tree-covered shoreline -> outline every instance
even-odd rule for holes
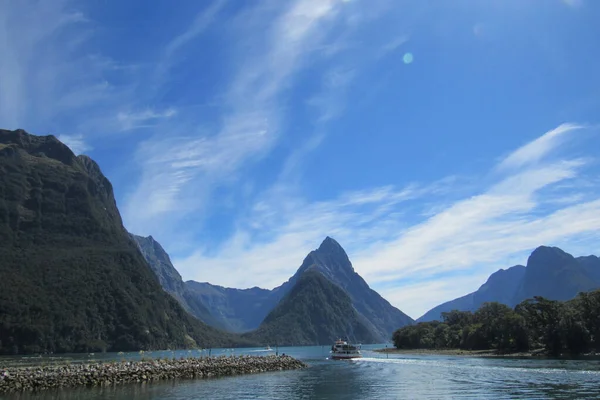
[[[566,302],[554,301],[539,297],[526,300],[517,305],[514,309],[499,303],[485,303],[476,312],[464,311],[453,311],[442,313],[442,321],[424,322],[398,329],[393,335],[394,346],[398,349],[451,349],[474,350],[493,350],[499,353],[527,352],[536,349],[543,349],[545,354],[556,356],[563,354],[577,355],[600,350],[600,290],[581,293],[575,298]]]

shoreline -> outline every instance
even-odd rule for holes
[[[80,363],[81,364],[62,364],[47,366],[8,367],[4,368],[0,366],[0,393],[8,393],[89,386],[111,386],[132,383],[149,382],[179,379],[201,379],[237,375],[300,369],[307,367],[305,363],[286,355],[276,356],[230,356],[133,361]]]
[[[378,353],[416,355],[438,355],[468,357],[493,358],[518,358],[541,359],[600,359],[600,353],[592,353],[573,356],[568,354],[563,354],[559,356],[551,356],[542,350],[537,350],[524,352],[499,353],[495,350],[474,350],[452,349],[397,349],[393,347],[391,348],[383,348],[372,350]]]
[[[385,348],[375,349],[374,351],[379,353],[398,354],[429,355],[447,355],[452,356],[475,357],[540,357],[532,352],[506,353],[500,354],[493,350],[473,350],[451,349],[407,349]]]

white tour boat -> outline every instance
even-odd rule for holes
[[[360,345],[355,345],[351,344],[346,340],[338,339],[334,344],[331,349],[331,358],[335,360],[340,359],[348,359],[361,358]]]

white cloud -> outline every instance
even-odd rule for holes
[[[330,120],[339,116],[343,110],[346,97],[347,88],[355,78],[356,72],[354,69],[337,67],[330,70],[324,74],[324,78],[322,84],[322,90],[317,94],[308,100],[308,104],[316,108],[318,113],[317,122],[322,123]]]
[[[155,126],[159,120],[171,118],[177,114],[177,111],[173,108],[169,108],[163,111],[159,111],[148,109],[136,112],[119,112],[117,115],[117,120],[120,125],[122,130],[127,130],[151,127]]]
[[[528,164],[536,163],[558,147],[566,140],[565,136],[574,131],[584,127],[576,124],[563,124],[558,127],[546,133],[535,140],[530,142],[513,152],[502,161],[499,165],[499,169],[519,168]]]
[[[63,62],[63,58],[70,50],[66,45],[57,45],[55,39],[63,32],[72,27],[76,27],[85,21],[81,14],[67,11],[64,6],[64,2],[37,4],[37,10],[31,2],[0,2],[0,75],[0,119],[7,128],[13,129],[27,126],[27,120],[33,114],[48,115],[55,102],[44,103],[52,95],[54,83],[51,79],[62,78],[62,71],[74,72],[74,68]],[[35,68],[37,63],[44,66],[44,69]]]
[[[57,137],[60,141],[66,145],[77,155],[83,154],[88,151],[92,149],[85,141],[84,136],[80,134],[78,135],[72,135],[62,134]]]
[[[402,310],[410,314],[415,319],[421,316],[428,310],[449,300],[461,297],[481,286],[487,279],[490,274],[483,272],[479,272],[462,276],[457,276],[449,278],[441,277],[434,280],[428,280],[401,287],[380,288],[377,292],[392,304],[403,305]],[[504,265],[499,265],[498,268],[507,267]]]
[[[196,17],[192,22],[186,31],[172,39],[165,48],[165,52],[168,58],[173,56],[174,53],[184,47],[188,43],[194,40],[198,36],[202,34],[210,25],[214,23],[215,19],[221,11],[226,3],[226,0],[216,0],[202,12],[198,13]]]
[[[0,2],[0,88],[0,120],[6,129],[23,128],[34,134],[44,134],[47,130],[69,132],[81,132],[90,143],[95,136],[111,134],[111,127],[107,121],[125,104],[130,104],[135,98],[133,94],[139,67],[117,62],[103,55],[99,50],[99,41],[90,41],[94,30],[94,23],[76,9],[70,1],[38,1],[25,0],[16,2]]]
[[[221,184],[232,176],[237,170],[267,153],[279,138],[281,131],[281,122],[285,117],[279,102],[293,82],[294,75],[315,58],[314,49],[323,45],[340,9],[340,3],[332,0],[297,0],[284,10],[268,25],[264,36],[251,35],[258,25],[263,26],[272,8],[257,7],[240,16],[233,29],[239,36],[239,44],[233,47],[236,70],[230,86],[225,92],[223,112],[216,128],[191,127],[182,123],[179,127],[169,126],[169,138],[161,134],[147,141],[139,150],[137,159],[141,162],[142,179],[135,191],[128,197],[124,215],[128,228],[137,232],[144,233],[166,221],[173,227],[178,219],[193,211],[198,211],[209,197],[217,181]],[[351,78],[348,74],[339,73],[330,79],[331,84],[340,85]],[[138,205],[143,200],[148,206],[142,209]],[[192,35],[184,32],[183,37],[191,40]]]
[[[511,172],[492,185],[443,207],[434,215],[423,218],[418,215],[424,201],[456,189],[456,180],[447,180],[428,186],[415,185],[402,189],[383,187],[348,193],[330,201],[306,204],[295,191],[289,195],[276,189],[266,194],[229,242],[215,252],[200,249],[187,257],[174,257],[174,263],[186,279],[201,280],[232,287],[275,286],[286,280],[300,265],[304,256],[327,235],[333,236],[346,248],[356,269],[375,289],[380,288],[389,296],[393,304],[414,317],[418,317],[437,301],[446,301],[474,290],[485,281],[484,277],[501,267],[510,267],[516,256],[523,264],[529,252],[539,245],[568,245],[567,251],[581,251],[600,236],[600,197],[595,189],[577,183],[582,172],[588,165],[582,160],[558,159],[548,163],[540,156],[529,168]],[[556,203],[556,190],[568,183],[570,196],[584,193],[586,201]],[[424,287],[436,287],[441,291],[427,300],[420,295]],[[548,189],[555,191],[549,199],[544,194]],[[440,274],[444,274],[444,284],[438,283]],[[597,246],[587,251],[600,250]]]

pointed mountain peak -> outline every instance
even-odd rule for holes
[[[352,265],[346,253],[339,243],[332,238],[327,236],[318,249],[311,251],[304,260],[304,262],[296,274],[301,274],[311,267],[318,270],[331,280],[337,275],[347,275],[351,276],[354,272]]]
[[[330,253],[333,252],[345,252],[339,243],[334,239],[328,236],[323,240],[317,251]]]

